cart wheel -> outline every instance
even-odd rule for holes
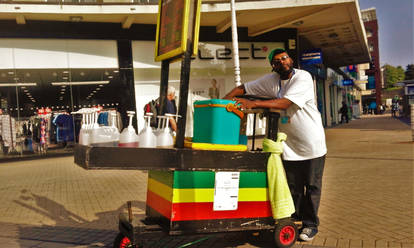
[[[138,248],[138,246],[132,244],[128,237],[124,236],[122,233],[118,233],[114,241],[113,248]]]
[[[274,236],[276,247],[281,248],[285,248],[290,247],[296,242],[298,235],[298,231],[296,226],[292,220],[288,219],[283,219],[285,220],[279,220],[275,227]]]

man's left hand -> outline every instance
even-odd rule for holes
[[[237,97],[232,99],[237,102],[234,104],[237,106],[239,106],[244,109],[252,109],[256,107],[256,105],[255,101],[252,101],[247,99],[241,98],[237,98]]]

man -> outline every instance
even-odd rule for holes
[[[303,222],[299,237],[302,241],[311,241],[317,233],[319,224],[318,211],[320,201],[323,171],[326,151],[325,136],[320,114],[316,105],[314,84],[311,75],[306,71],[293,68],[293,61],[284,49],[273,49],[268,57],[273,72],[258,79],[235,88],[225,96],[225,99],[233,99],[244,108],[274,108],[282,110],[279,126],[279,131],[287,134],[287,139],[284,145],[283,162],[289,186],[295,205],[296,212],[293,217]],[[236,97],[244,94],[271,97],[271,100],[249,100]]]
[[[168,88],[166,100],[164,109],[163,114],[169,113],[170,114],[174,114],[174,116],[177,112],[177,108],[175,102],[175,88],[171,86],[168,87]],[[169,123],[171,128],[173,131],[177,131],[177,127],[176,120],[172,117],[169,118]]]
[[[339,111],[339,112],[341,115],[341,122],[342,124],[345,120],[347,124],[349,122],[348,113],[348,107],[345,101],[342,102],[342,106]]]

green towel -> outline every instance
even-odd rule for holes
[[[282,141],[285,141],[287,137],[285,133],[278,133],[278,137],[276,142],[269,139],[264,139],[263,144],[263,151],[272,153],[271,154],[268,159],[267,170],[268,186],[269,198],[271,205],[273,217],[275,219],[280,219],[290,217],[295,211],[294,205],[287,181],[281,158],[280,156],[283,152],[283,146]]]

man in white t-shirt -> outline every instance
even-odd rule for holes
[[[223,98],[228,99],[233,99],[244,108],[273,108],[282,110],[279,122],[279,131],[287,134],[287,139],[284,144],[283,161],[289,186],[295,205],[296,211],[293,217],[302,221],[302,227],[299,238],[306,242],[313,239],[317,233],[319,224],[318,211],[320,201],[325,155],[327,151],[324,130],[320,113],[317,108],[314,85],[312,77],[307,71],[293,68],[293,61],[284,49],[273,49],[268,57],[274,73],[268,74],[258,79],[235,88]],[[237,97],[245,94],[268,97],[272,100],[249,100]]]

